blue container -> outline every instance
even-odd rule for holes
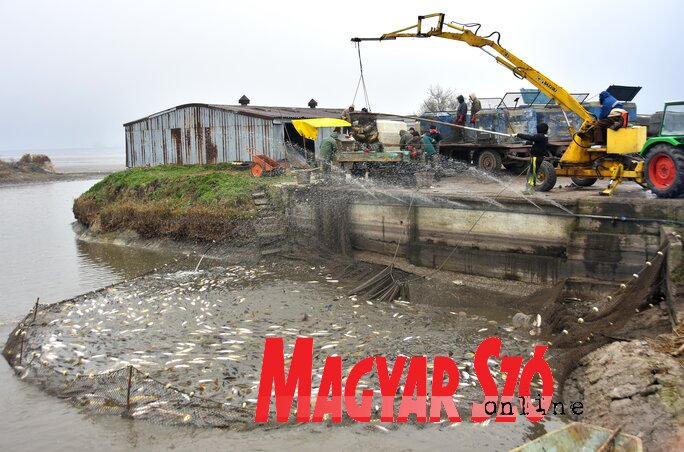
[[[442,136],[443,141],[447,142],[451,142],[455,141],[455,134],[456,128],[447,126],[442,124],[436,124],[425,121],[420,121],[421,129],[428,130],[431,125],[435,125],[438,131]],[[420,116],[422,118],[427,118],[451,124],[455,124],[455,116],[454,112],[439,112],[437,113],[425,113]]]
[[[549,139],[556,141],[567,141],[571,139],[568,129],[567,123],[563,114],[560,108],[539,108],[537,111],[537,118],[539,122],[546,122],[549,126]],[[572,127],[576,130],[581,126],[582,122],[581,118],[577,115],[571,112],[566,112],[569,121]]]
[[[520,92],[523,98],[524,103],[529,105],[534,103],[534,105],[542,104],[545,105],[551,100],[547,95],[542,93],[537,89],[529,89],[521,88]]]

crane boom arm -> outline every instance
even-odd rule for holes
[[[397,38],[409,37],[416,38],[427,38],[432,36],[464,42],[470,46],[480,48],[494,58],[499,63],[512,71],[517,77],[525,79],[556,102],[561,108],[571,111],[578,115],[583,121],[580,131],[585,131],[593,127],[596,120],[594,116],[583,107],[580,102],[562,87],[501,46],[498,42],[485,37],[479,36],[464,26],[446,23],[442,12],[423,16],[419,16],[417,24],[390,33],[384,34],[379,38],[353,38],[352,42],[393,40]],[[438,25],[426,32],[422,32],[422,20],[434,17],[438,17]],[[492,48],[498,55],[493,54],[486,49]],[[456,31],[444,31],[445,26]]]

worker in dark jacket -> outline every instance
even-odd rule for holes
[[[429,134],[436,144],[437,144],[442,140],[442,136],[437,129],[436,126],[432,125],[429,130],[430,130]]]
[[[332,165],[337,149],[337,139],[339,135],[340,128],[335,128],[333,132],[329,136],[322,140],[319,151],[319,155],[321,160],[321,167],[322,171],[326,172],[330,172]]]
[[[528,171],[527,184],[524,193],[529,195],[534,194],[538,171],[542,164],[547,151],[548,139],[548,132],[549,128],[546,123],[539,123],[537,126],[537,134],[526,134],[518,133],[516,136],[521,139],[532,142],[532,147],[530,153],[530,165]]]
[[[440,146],[440,142],[443,138],[441,134],[438,130],[435,124],[430,126],[429,135],[430,137],[433,141],[433,145],[435,149],[435,155],[440,153],[439,152]],[[431,160],[433,159],[432,157]]]
[[[458,104],[456,113],[455,124],[459,126],[464,126],[466,121],[467,111],[468,110],[467,105],[463,96],[459,95],[457,98]],[[455,136],[456,142],[462,142],[464,139],[464,129],[457,126]]]

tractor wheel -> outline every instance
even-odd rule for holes
[[[684,150],[672,146],[667,144],[659,144],[651,148],[647,156],[645,164],[645,178],[650,190],[660,198],[673,198],[684,194]]]
[[[259,163],[253,163],[250,168],[251,174],[255,177],[259,177],[263,176],[264,172],[265,172],[263,166]]]
[[[557,178],[556,172],[552,164],[545,160],[540,167],[537,174],[536,190],[543,192],[550,191],[555,185]]]
[[[500,170],[502,163],[502,159],[501,154],[495,151],[486,149],[480,152],[477,156],[477,167],[485,171],[492,172],[497,172]]]
[[[503,163],[504,167],[508,170],[517,175],[520,175],[527,171],[529,165],[528,161],[517,160],[513,160],[508,162]]]
[[[597,180],[597,178],[587,177],[572,176],[571,179],[574,184],[579,187],[589,187],[593,185]]]

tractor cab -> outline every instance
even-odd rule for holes
[[[640,154],[645,160],[646,165],[645,178],[649,187],[657,196],[672,198],[684,195],[684,101],[665,102],[662,119],[660,125],[660,134],[647,140]]]
[[[678,101],[674,102],[666,102],[660,128],[660,136],[675,136],[684,137],[684,101]]]

